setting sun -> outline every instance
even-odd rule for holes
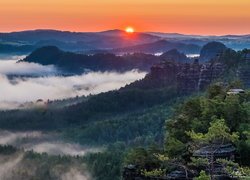
[[[127,27],[125,31],[128,33],[134,33],[134,29],[131,27]]]

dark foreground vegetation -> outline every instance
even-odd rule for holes
[[[153,143],[162,144],[164,140],[164,124],[165,120],[171,113],[173,104],[176,104],[184,98],[179,97],[174,89],[163,88],[161,89],[154,89],[144,90],[136,89],[130,90],[126,89],[110,92],[88,97],[87,99],[76,105],[58,109],[49,107],[25,110],[4,111],[0,112],[0,124],[1,128],[13,131],[27,131],[38,130],[61,133],[63,139],[72,141],[86,145],[99,146],[104,146],[104,151],[97,153],[93,153],[86,156],[79,162],[85,164],[89,173],[96,179],[104,180],[115,179],[120,179],[123,165],[123,158],[127,151],[132,147],[148,145]],[[49,166],[44,169],[51,169],[47,159],[53,158],[48,155],[40,155],[35,153],[35,156],[43,157],[36,161]],[[42,171],[38,177],[50,179],[50,172]],[[62,157],[54,157],[55,162],[60,162]],[[71,162],[65,162],[69,167]]]
[[[168,178],[179,179],[183,178],[210,179],[237,178],[241,178],[246,179],[250,177],[250,172],[249,165],[250,160],[249,156],[250,152],[249,134],[250,130],[249,124],[250,118],[250,95],[249,91],[243,94],[227,94],[228,88],[217,84],[210,87],[205,96],[194,97],[187,100],[181,105],[176,108],[174,113],[166,122],[166,127],[165,140],[163,146],[150,146],[146,148],[140,147],[131,150],[127,155],[125,161],[128,166],[124,175],[125,179],[132,179],[136,177],[144,178],[157,177],[161,179]]]

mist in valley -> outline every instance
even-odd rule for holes
[[[64,141],[62,139],[59,134],[53,133],[47,133],[39,131],[13,132],[5,130],[0,130],[0,144],[3,147],[11,145],[12,146],[23,151],[12,153],[13,154],[5,153],[0,154],[0,180],[13,180],[21,178],[18,176],[20,169],[25,169],[28,173],[25,177],[31,177],[35,176],[41,165],[33,164],[33,168],[28,168],[31,160],[28,159],[26,152],[30,152],[42,154],[45,153],[49,156],[74,157],[84,156],[88,153],[94,153],[101,152],[105,149],[101,148],[85,147],[81,145]],[[87,180],[92,179],[84,164],[78,165],[76,162],[75,164],[55,166],[51,171],[55,179],[66,180]],[[36,162],[40,164],[42,162]]]
[[[61,71],[53,66],[43,66],[35,63],[17,62],[25,56],[14,56],[1,58],[0,63],[0,110],[6,110],[38,107],[42,107],[47,100],[60,100],[80,96],[87,96],[91,94],[96,94],[113,90],[118,89],[128,84],[144,77],[147,73],[136,70],[127,71],[123,73],[115,72],[89,72],[79,75],[63,76]],[[92,179],[85,163],[83,163],[77,158],[83,157],[90,153],[97,153],[106,150],[102,147],[91,147],[82,145],[64,140],[59,133],[52,132],[32,131],[16,131],[0,130],[0,143],[1,147],[0,164],[0,180],[14,180],[31,179],[37,176],[43,177],[47,173],[42,171],[44,167],[49,168],[49,176],[59,180],[88,180]],[[48,162],[55,157],[59,157],[59,162],[55,163]],[[68,160],[64,163],[63,156]],[[13,151],[11,147],[18,149]]]
[[[79,75],[64,76],[60,75],[61,72],[53,66],[43,66],[38,64],[21,62],[16,64],[18,57],[14,60],[10,57],[11,60],[0,60],[0,109],[13,109],[20,108],[20,106],[28,102],[35,102],[39,99],[43,100],[43,101],[69,98],[79,96],[86,96],[92,94],[97,94],[99,93],[117,89],[144,77],[146,73],[135,70],[128,71],[123,73],[115,72],[90,72]]]

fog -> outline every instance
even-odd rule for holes
[[[54,75],[59,72],[58,71],[53,65],[45,66],[38,64],[34,63],[22,62],[16,63],[20,60],[26,57],[24,56],[0,56],[0,74],[3,75],[17,75],[36,76]]]
[[[55,67],[51,65],[47,66],[43,66],[35,63],[30,63],[24,62],[16,63],[16,60],[4,60],[0,61],[0,74],[7,75],[30,75],[34,76],[43,75],[52,75],[57,73],[57,71]]]
[[[21,62],[22,63],[15,63],[20,59],[24,58],[25,56],[19,57],[21,56],[4,57],[0,56],[0,109],[8,109],[19,108],[21,104],[29,104],[29,102],[35,102],[39,99],[47,100],[62,99],[66,98],[103,92],[118,88],[139,78],[141,78],[146,74],[136,71],[132,71],[121,74],[113,72],[107,72],[103,73],[99,72],[92,72],[85,74],[65,77],[57,75],[62,73],[53,66],[43,66],[38,64]],[[19,173],[25,169],[27,177],[36,177],[37,169],[37,165],[30,166],[29,161],[24,158],[25,154],[25,151],[33,151],[39,153],[46,153],[50,155],[83,156],[87,153],[99,152],[103,151],[103,148],[93,148],[70,142],[63,140],[59,134],[51,132],[48,133],[39,131],[14,132],[5,130],[0,130],[0,145],[10,145],[23,150],[10,155],[4,153],[0,155],[0,180],[17,180],[24,179],[24,177],[19,177]],[[81,164],[81,166],[75,165],[68,167],[60,166],[62,169],[56,167],[51,170],[52,176],[57,179],[66,180],[88,180],[92,179],[84,164]]]
[[[22,155],[18,155],[10,158],[5,159],[7,158],[3,156],[0,156],[0,179],[3,180],[9,180],[13,179],[12,176],[12,172],[18,167],[21,162],[23,158],[23,154],[20,154]]]
[[[100,152],[104,150],[103,148],[95,148],[85,147],[78,144],[63,141],[59,134],[53,133],[47,133],[39,131],[13,132],[15,131],[0,130],[0,145],[10,145],[18,148],[24,151],[17,152],[10,155],[4,153],[0,155],[0,180],[15,180],[24,179],[24,177],[36,177],[37,170],[37,163],[30,167],[30,161],[26,158],[25,160],[25,151],[31,151],[39,153],[46,153],[49,155],[54,155],[79,156],[83,156],[89,153]],[[87,170],[86,164],[73,164],[69,166],[62,165],[58,169],[56,165],[51,171],[53,177],[56,177],[56,179],[65,180],[88,180],[92,179],[90,174]],[[28,173],[23,177],[21,179],[18,175],[19,172],[24,170]]]
[[[26,151],[33,150],[34,152],[41,153],[46,153],[50,155],[64,155],[75,156],[80,155],[78,156],[83,156],[87,153],[92,152],[98,152],[102,151],[102,148],[95,148],[85,147],[78,144],[65,142],[61,140],[61,139],[57,134],[40,132],[40,131],[17,132],[13,132],[5,130],[0,130],[0,145],[11,145],[15,147],[24,149]]]
[[[61,176],[61,180],[90,180],[91,178],[89,174],[87,172],[83,173],[78,170],[74,168],[71,168],[70,170]]]
[[[118,89],[123,86],[144,77],[146,73],[135,70],[128,71],[124,73],[110,72],[89,72],[85,74],[80,75],[66,76],[58,76],[59,73],[55,67],[51,66],[43,66],[38,64],[30,63],[16,63],[16,60],[0,60],[0,109],[12,109],[19,108],[21,104],[28,102],[36,102],[39,98],[45,101],[50,100],[63,99],[78,96],[93,94],[97,94],[102,92],[106,92],[112,90]],[[19,75],[10,78],[9,75]],[[34,75],[37,77],[30,77],[30,75]]]
[[[42,167],[40,165],[34,164],[31,165],[29,160],[25,159],[25,154],[23,153],[15,153],[10,156],[8,155],[0,155],[0,179],[3,180],[16,180],[37,179],[42,179],[37,177],[39,173],[38,170],[42,171],[44,169],[37,169]],[[62,165],[54,167],[50,170],[50,174],[53,179],[62,180],[89,180],[93,179],[84,164],[80,164],[72,165],[68,167],[62,164]]]

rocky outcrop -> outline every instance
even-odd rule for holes
[[[199,91],[203,90],[213,81],[219,78],[223,73],[225,69],[225,66],[221,63],[215,63],[209,62],[211,63],[200,64],[197,59],[194,63],[180,63],[164,62],[160,64],[153,66],[149,75],[146,77],[147,81],[156,82],[155,84],[159,87],[171,86],[175,86],[178,90],[179,92],[183,93],[187,93]]]
[[[246,51],[243,56],[243,61],[240,65],[238,69],[238,76],[240,80],[243,80],[241,81],[245,83],[243,84],[247,87],[250,87],[250,50],[246,50]]]
[[[166,52],[161,55],[160,58],[164,61],[179,62],[187,62],[189,59],[187,57],[184,53],[180,53],[177,49],[173,49],[171,50]]]
[[[227,49],[227,48],[223,43],[217,42],[210,42],[208,43],[202,47],[201,51],[200,52],[200,62],[206,62],[211,60],[211,59],[215,58],[220,55],[223,51]]]

